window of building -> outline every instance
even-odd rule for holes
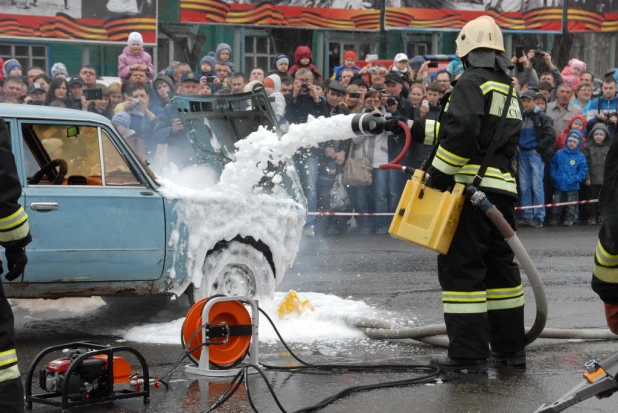
[[[44,45],[12,44],[0,43],[0,57],[5,60],[12,59],[18,60],[25,72],[28,68],[35,66],[41,67],[47,74],[48,70],[48,47]]]
[[[271,43],[270,38],[266,36],[245,36],[245,73],[249,73],[253,68],[258,67],[263,69],[267,73],[271,67],[272,61],[276,55],[274,47]]]

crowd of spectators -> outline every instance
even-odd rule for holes
[[[97,83],[97,71],[90,65],[83,66],[74,76],[70,76],[65,65],[59,62],[53,64],[49,76],[41,68],[31,67],[26,72],[15,58],[2,62],[2,103],[43,105],[89,111],[109,118],[136,152],[147,159],[164,146],[167,159],[180,167],[191,164],[193,150],[178,116],[170,105],[169,92],[192,95],[222,95],[240,93],[265,88],[281,130],[285,132],[290,124],[305,123],[309,116],[334,116],[339,114],[374,113],[407,121],[413,133],[423,135],[423,144],[414,143],[401,163],[414,168],[420,167],[430,155],[437,142],[442,99],[465,69],[457,57],[443,70],[430,72],[428,63],[421,55],[410,59],[403,53],[396,54],[389,66],[366,59],[362,68],[354,51],[345,51],[343,63],[325,77],[314,64],[311,49],[306,46],[298,46],[292,58],[284,54],[275,55],[270,68],[248,68],[247,74],[235,70],[230,45],[222,43],[202,58],[195,69],[186,63],[174,61],[159,73],[155,73],[150,55],[144,51],[142,36],[135,32],[130,34],[126,47],[118,57],[118,81],[105,86]],[[584,62],[573,58],[562,71],[555,67],[549,54],[532,50],[512,59],[514,66],[511,76],[520,99],[523,121],[518,153],[511,164],[517,175],[521,206],[597,198],[603,179],[603,164],[611,139],[616,133],[617,114],[616,73],[603,76],[600,95],[594,96],[594,75],[587,70]],[[331,211],[331,189],[337,175],[342,173],[347,159],[367,158],[372,168],[370,185],[347,186],[350,209],[338,212],[380,213],[394,212],[408,177],[399,171],[378,169],[380,165],[396,157],[404,146],[404,135],[386,132],[378,136],[327,142],[316,148],[301,148],[294,158],[310,211]],[[581,207],[525,209],[520,215],[519,224],[537,227],[578,222],[593,224],[600,222],[597,204]],[[319,217],[309,215],[304,230],[306,236],[346,234],[350,227],[350,218],[337,216]],[[361,234],[387,234],[390,216],[355,216],[357,231]],[[535,59],[541,59],[547,70],[539,75],[532,66]],[[101,89],[94,100],[89,89]]]

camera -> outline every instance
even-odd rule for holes
[[[387,106],[393,106],[397,104],[398,102],[397,97],[393,95],[389,95],[387,99]]]
[[[534,54],[536,58],[541,58],[547,53],[543,51],[540,45],[538,45],[534,51]]]
[[[373,67],[369,68],[369,73],[374,74],[378,72],[378,67]]]
[[[349,93],[349,97],[352,98],[360,98],[361,94],[360,96],[360,93]]]
[[[131,100],[134,105],[136,105],[140,103],[140,102],[139,98],[132,98]]]

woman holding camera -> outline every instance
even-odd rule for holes
[[[355,85],[348,85],[346,88],[346,92],[344,98],[344,102],[346,106],[350,113],[354,113],[354,114],[362,112],[364,107],[364,103],[361,98],[361,94],[359,91],[359,86]]]
[[[96,113],[105,117],[111,120],[112,116],[112,111],[110,99],[110,95],[108,90],[105,86],[101,86],[102,95],[101,99],[97,100],[89,101],[87,109],[90,112]]]

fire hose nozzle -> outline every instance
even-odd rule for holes
[[[382,133],[384,129],[386,123],[386,119],[380,115],[372,113],[366,113],[364,114],[358,114],[354,116],[351,123],[352,131],[358,136],[378,135]]]

